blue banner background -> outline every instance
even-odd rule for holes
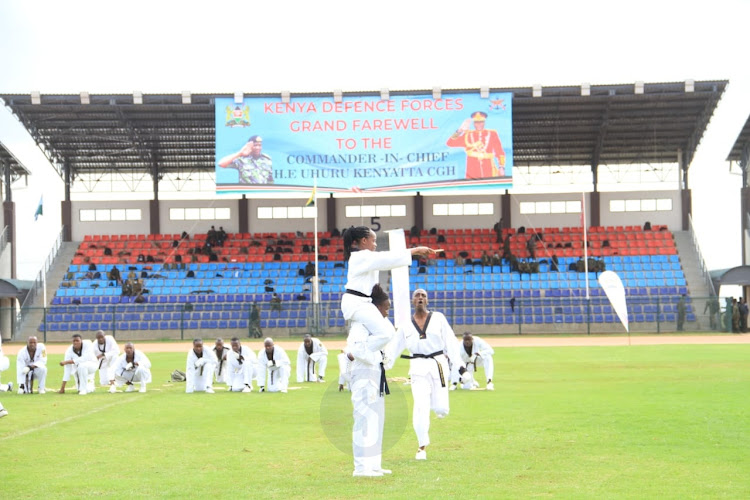
[[[488,100],[476,94],[445,94],[441,100],[433,100],[431,96],[392,96],[389,101],[381,101],[379,96],[346,97],[338,104],[330,98],[293,98],[290,103],[282,103],[280,98],[247,98],[238,106],[232,98],[216,98],[216,176],[217,192],[249,192],[263,190],[308,190],[316,177],[319,191],[384,191],[498,187],[507,188],[512,186],[513,155],[512,132],[512,93],[491,94]],[[478,111],[487,114],[485,129],[496,131],[505,154],[505,175],[479,179],[466,179],[467,154],[463,146],[450,147],[445,143],[463,124],[464,130],[474,130],[472,115]],[[240,184],[237,168],[220,168],[220,160],[241,151],[251,136],[261,135],[265,166],[273,171],[273,183]]]

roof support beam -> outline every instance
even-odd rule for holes
[[[742,173],[742,187],[748,187],[748,168],[750,168],[750,141],[744,144],[744,145],[740,155],[740,159],[738,163]]]
[[[609,117],[611,102],[609,100],[602,114],[602,117],[595,145],[591,157],[591,166],[593,182],[593,188],[594,192],[598,192],[598,168],[605,140],[606,139],[609,127]]]
[[[158,202],[159,198],[159,183],[162,177],[160,173],[159,167],[158,148],[155,147],[154,149],[150,151],[149,157],[150,159],[151,169],[150,173],[152,178],[153,194],[153,200]]]
[[[73,180],[72,169],[68,160],[64,160],[62,165],[64,176],[64,201],[71,201],[71,188]]]
[[[11,269],[11,278],[16,279],[16,248],[17,250],[15,225],[16,225],[15,205],[12,199],[11,174],[11,165],[9,161],[5,160],[0,160],[0,164],[3,169],[5,188],[5,199],[3,205],[3,214],[5,225],[8,229],[7,237],[8,241],[11,245],[10,252],[11,261],[10,265]]]
[[[5,189],[5,202],[12,202],[11,175],[11,167],[10,163],[4,159],[0,158],[0,165],[2,169],[4,177]]]

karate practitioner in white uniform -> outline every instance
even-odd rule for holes
[[[103,331],[99,330],[96,334],[96,342],[93,342],[94,350],[97,359],[100,378],[100,385],[105,386],[109,385],[110,394],[116,392],[115,384],[114,369],[120,354],[119,347],[116,341],[112,335],[105,335]]]
[[[7,356],[3,355],[2,346],[2,337],[0,333],[0,377],[2,374],[2,372],[8,369],[10,365],[10,361]],[[13,388],[12,382],[5,384],[0,384],[0,392],[6,392],[4,391],[12,392]]]
[[[60,390],[58,392],[64,395],[66,384],[72,374],[75,380],[79,395],[84,395],[95,390],[94,377],[98,364],[92,343],[87,339],[83,340],[80,334],[74,334],[72,340],[72,345],[65,351],[64,360],[60,362],[60,366],[64,366],[64,373]]]
[[[474,336],[469,332],[465,332],[459,352],[463,363],[474,378],[470,383],[458,385],[458,375],[455,371],[452,373],[453,383],[450,390],[454,390],[458,387],[469,390],[479,386],[476,380],[476,372],[479,367],[483,367],[484,369],[487,382],[486,389],[491,391],[495,389],[492,380],[494,372],[494,366],[493,359],[494,351],[490,345],[478,336]]]
[[[258,356],[258,374],[257,381],[261,392],[279,392],[286,393],[288,389],[289,378],[291,373],[291,362],[285,350],[279,346],[275,346],[271,338],[266,338],[264,342],[264,351],[261,351]]]
[[[391,473],[391,470],[382,468],[382,443],[385,412],[385,395],[389,394],[383,363],[383,351],[372,349],[368,346],[369,333],[363,324],[355,322],[351,325],[347,341],[347,347],[352,356],[350,386],[353,409],[353,446],[354,468],[353,477],[377,477]],[[381,316],[383,324],[379,329],[387,331],[390,327],[391,337],[395,333],[393,326],[387,318],[391,300],[378,284],[372,288],[372,301]]]
[[[205,392],[211,394],[215,393],[212,387],[215,367],[215,356],[209,350],[204,349],[202,339],[198,338],[193,340],[193,348],[188,352],[186,364],[186,393],[201,392]]]
[[[355,469],[353,475],[375,477],[391,472],[380,468],[384,409],[381,416],[367,408],[372,405],[379,409],[383,403],[379,379],[384,376],[381,351],[394,335],[393,325],[383,318],[382,314],[372,302],[373,287],[379,282],[379,272],[410,265],[413,256],[427,256],[436,252],[428,247],[418,247],[397,251],[377,252],[376,234],[366,226],[348,228],[343,234],[344,258],[348,263],[346,290],[341,299],[341,308],[344,319],[352,322],[347,345],[354,358],[351,387],[354,410],[353,443]],[[368,429],[379,433],[367,437],[367,442],[363,441],[363,435]]]
[[[224,345],[223,339],[217,338],[215,345],[211,352],[212,352],[215,358],[215,383],[221,383],[230,384],[230,378],[228,372],[228,356],[230,349]]]
[[[426,460],[425,447],[430,444],[429,433],[431,408],[439,418],[443,418],[449,414],[449,397],[450,371],[446,354],[450,359],[459,361],[457,369],[464,383],[469,380],[470,374],[460,362],[459,344],[452,329],[444,315],[438,312],[432,312],[427,309],[428,301],[427,292],[423,289],[416,289],[412,296],[412,303],[415,311],[410,322],[399,326],[398,331],[386,354],[390,364],[398,357],[405,348],[410,352],[410,356],[403,356],[411,360],[409,372],[411,379],[411,388],[414,401],[413,408],[413,426],[417,437],[419,449],[416,455],[416,460]]]
[[[327,361],[328,351],[319,339],[313,337],[309,334],[306,334],[303,341],[298,350],[297,363],[297,383],[308,382],[324,382],[325,373],[327,365]]]
[[[147,384],[152,381],[151,370],[151,363],[147,356],[139,350],[135,349],[133,342],[127,342],[124,347],[124,353],[119,356],[114,369],[116,385],[120,388],[123,384],[127,386],[126,392],[133,392],[135,382],[140,384],[139,392],[144,393],[147,391]]]
[[[436,252],[428,247],[418,247],[396,251],[377,252],[376,234],[366,226],[348,228],[343,234],[344,252],[344,260],[348,262],[346,290],[341,299],[341,310],[345,320],[362,324],[369,333],[368,346],[379,352],[392,338],[393,330],[392,326],[388,327],[382,320],[382,315],[372,303],[371,294],[373,288],[379,281],[379,271],[386,271],[411,264],[412,256],[428,256]]]
[[[227,357],[227,373],[229,390],[235,392],[241,392],[248,393],[252,391],[252,381],[255,376],[257,369],[257,359],[255,353],[247,346],[241,345],[238,337],[231,338],[231,348]]]
[[[17,359],[17,372],[18,394],[32,394],[34,383],[35,381],[40,395],[46,392],[47,361],[46,349],[43,343],[38,343],[36,336],[30,336],[27,341],[27,345],[18,352]]]
[[[354,359],[351,353],[346,349],[340,352],[337,356],[337,359],[339,367],[339,377],[338,381],[339,385],[339,393],[345,389],[351,391],[351,377],[352,363]]]

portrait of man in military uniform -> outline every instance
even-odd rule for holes
[[[505,176],[505,153],[496,130],[485,129],[487,114],[478,110],[472,114],[470,118],[465,120],[461,126],[447,141],[447,146],[464,148],[467,156],[466,169],[466,179],[478,179]],[[472,121],[474,129],[470,129]]]
[[[219,161],[219,167],[235,169],[239,172],[239,184],[273,184],[273,179],[272,160],[270,156],[262,153],[262,137],[255,135],[250,137],[247,143],[237,152],[226,156]]]

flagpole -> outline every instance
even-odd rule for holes
[[[43,301],[42,303],[44,308],[46,308],[47,302],[46,281],[46,272],[47,270],[46,265],[46,261],[42,268],[41,275],[42,273],[42,287]]]
[[[587,231],[586,205],[585,200],[585,193],[582,193],[582,216],[583,236],[584,258],[585,281],[586,295],[586,299],[588,300],[590,296],[589,288],[588,259]]]
[[[320,300],[319,281],[319,259],[318,236],[318,216],[317,189],[317,178],[314,178],[313,193],[312,192],[313,202],[313,206],[315,207],[314,230],[314,254],[315,274],[313,278],[313,303],[318,305]]]
[[[587,334],[590,335],[591,323],[591,317],[589,277],[588,260],[588,248],[587,225],[585,195],[582,191],[582,215],[583,235],[584,257],[585,284],[586,292],[586,314]]]

